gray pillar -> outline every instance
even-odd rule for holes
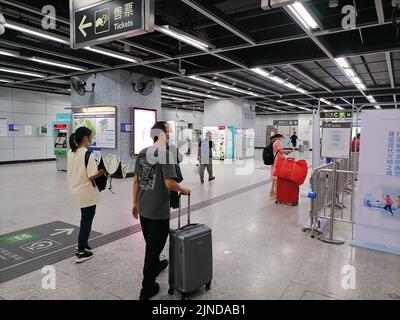
[[[131,173],[133,169],[133,160],[130,155],[132,147],[130,133],[121,132],[120,123],[131,123],[131,108],[136,107],[140,108],[153,109],[157,109],[157,118],[161,120],[161,83],[160,79],[154,78],[155,83],[154,90],[150,95],[144,96],[134,91],[132,84],[136,82],[142,75],[128,72],[123,70],[114,70],[109,72],[97,73],[95,77],[92,75],[84,75],[79,77],[86,82],[89,90],[92,82],[96,84],[94,93],[88,93],[84,96],[80,96],[72,89],[71,95],[72,107],[79,107],[101,105],[109,105],[117,107],[117,149],[102,149],[102,155],[113,154],[117,154],[123,162],[131,163],[130,170]]]
[[[255,103],[249,100],[238,98],[229,98],[220,100],[208,99],[204,101],[204,127],[224,125],[232,126],[236,129],[253,129],[255,135]],[[242,144],[242,151],[241,156],[246,157],[246,144],[249,139],[244,138]],[[253,140],[253,153],[254,155],[254,138]]]

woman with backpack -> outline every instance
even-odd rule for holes
[[[282,141],[284,137],[283,135],[278,133],[271,137],[271,141],[274,157],[274,162],[271,166],[271,175],[272,183],[270,193],[270,197],[275,199],[276,195],[276,186],[277,176],[274,176],[275,167],[275,163],[277,158],[282,157],[291,153],[291,151],[285,151],[282,144]]]
[[[88,240],[90,235],[93,219],[95,215],[96,206],[100,201],[100,192],[95,184],[93,183],[94,179],[101,177],[105,174],[105,169],[98,169],[93,153],[90,154],[86,167],[85,160],[87,149],[91,142],[92,136],[91,130],[85,127],[79,127],[69,140],[70,146],[67,157],[68,161],[67,170],[67,177],[70,190],[76,197],[78,204],[81,209],[81,213],[80,230],[78,240],[78,245],[75,262],[80,263],[90,259],[93,255],[88,244]]]

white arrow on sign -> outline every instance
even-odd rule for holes
[[[87,27],[92,27],[92,22],[86,23],[85,24],[86,20],[86,17],[87,19],[86,15],[84,15],[81,22],[79,26],[79,29],[85,38],[87,35],[87,34],[84,29],[89,28]]]
[[[52,234],[49,235],[51,236],[57,235],[63,233],[67,233],[67,235],[71,235],[73,233],[74,229],[75,228],[68,228],[64,229],[55,229],[55,231],[59,231]]]

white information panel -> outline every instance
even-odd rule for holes
[[[4,137],[8,135],[8,126],[7,119],[4,118],[0,118],[0,137]]]
[[[84,126],[90,129],[92,132],[93,137],[91,146],[95,147],[104,148],[116,148],[116,124],[115,113],[73,113],[73,128],[74,132],[77,128]]]
[[[147,109],[133,108],[133,127],[134,125],[133,131],[134,137],[133,135],[134,145],[134,154],[139,154],[141,150],[142,150],[153,145],[153,141],[151,137],[151,129],[157,121],[157,111],[153,109]]]
[[[358,188],[355,200],[355,229],[353,245],[364,247],[400,255],[400,110],[372,110],[362,112],[363,123],[361,140],[358,181]]]
[[[322,149],[321,156],[331,158],[341,158],[341,159],[350,157],[350,150],[351,128],[351,122],[323,122],[322,129]]]

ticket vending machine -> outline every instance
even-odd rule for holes
[[[63,123],[54,123],[53,125],[54,149],[54,153],[56,157],[56,167],[58,171],[67,171],[67,153],[70,147],[69,144],[69,140],[71,133],[71,125]]]

